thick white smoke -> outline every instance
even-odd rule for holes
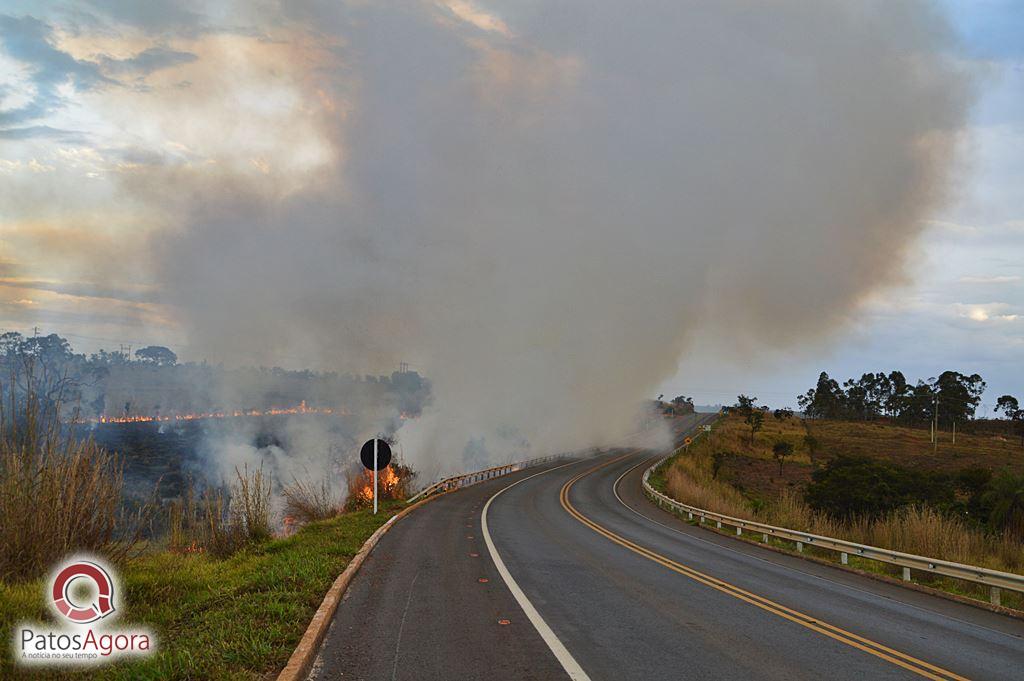
[[[294,188],[275,191],[228,175],[166,178],[190,206],[179,225],[154,241],[163,290],[197,344],[253,358],[309,357],[311,365],[349,370],[389,370],[406,360],[434,381],[434,410],[405,434],[405,453],[416,461],[459,462],[469,438],[482,438],[490,459],[605,443],[629,430],[638,403],[674,372],[694,330],[717,335],[732,345],[787,346],[835,330],[867,292],[900,277],[904,257],[944,190],[968,100],[964,79],[954,70],[951,35],[930,3],[916,0],[865,2],[658,1],[621,3],[583,1],[522,3],[287,3],[263,19],[272,37],[296,43],[295,58],[307,74],[308,103],[323,122],[317,133],[334,160]]]

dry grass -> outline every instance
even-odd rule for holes
[[[755,509],[738,490],[720,479],[713,479],[711,472],[711,457],[702,447],[677,457],[666,472],[667,488],[670,496],[685,503],[719,513],[779,526],[919,555],[1011,572],[1021,572],[1024,567],[1024,545],[1008,536],[993,537],[953,517],[948,517],[932,509],[912,507],[901,509],[873,522],[864,519],[842,522],[814,512],[794,490],[783,490],[778,497]]]
[[[710,440],[699,440],[698,443],[705,447],[711,446],[715,451],[726,452],[759,459],[773,461],[773,446],[780,441],[788,442],[794,446],[793,454],[787,458],[786,463],[807,464],[811,463],[811,454],[805,439],[807,433],[800,419],[794,418],[779,420],[769,413],[765,415],[762,429],[755,434],[752,445],[750,438],[750,428],[739,414],[731,414],[719,420],[716,424]]]
[[[329,479],[325,477],[318,483],[308,479],[293,479],[293,483],[283,488],[282,492],[285,502],[284,512],[301,523],[305,523],[332,518],[340,513],[340,506],[336,497],[332,491]]]
[[[679,500],[694,506],[719,513],[740,517],[748,514],[748,504],[741,493],[729,485],[712,478],[710,469],[705,466],[703,458],[682,456],[666,472],[667,484],[670,495]]]
[[[44,408],[35,394],[28,393],[19,402],[10,390],[8,405],[0,404],[0,581],[9,582],[35,578],[49,570],[56,561],[75,551],[96,552],[115,562],[121,561],[138,541],[146,509],[130,516],[122,507],[123,475],[119,460],[90,440],[78,441],[61,431],[59,404]]]
[[[270,509],[271,481],[261,467],[251,472],[247,467],[240,471],[236,468],[236,478],[229,492],[215,488],[206,488],[198,499],[189,490],[183,498],[173,501],[168,507],[168,547],[172,552],[195,553],[207,552],[218,557],[228,556],[248,545],[271,538]]]
[[[815,419],[805,421],[808,432],[819,441],[819,448],[825,456],[832,457],[840,454],[868,456],[883,459],[899,465],[952,473],[964,468],[977,466],[995,471],[1006,468],[1016,473],[1024,473],[1024,451],[1018,439],[988,434],[973,435],[959,432],[953,445],[951,432],[939,432],[937,450],[931,442],[929,430],[892,425],[887,423]]]

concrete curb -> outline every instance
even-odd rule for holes
[[[304,681],[307,677],[336,611],[348,586],[370,553],[385,533],[398,521],[421,506],[448,493],[444,492],[427,497],[402,510],[387,521],[370,536],[331,586],[286,665],[277,677],[277,681]]]

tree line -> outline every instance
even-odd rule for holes
[[[44,409],[61,404],[62,417],[137,416],[239,409],[294,406],[304,399],[312,404],[358,408],[386,404],[409,416],[417,416],[431,397],[431,382],[414,371],[405,370],[382,376],[345,374],[262,367],[228,367],[201,362],[179,363],[176,354],[167,347],[155,345],[129,352],[100,350],[90,355],[75,352],[68,340],[56,334],[28,336],[15,332],[0,333],[0,398],[34,393]]]
[[[798,397],[798,404],[807,417],[816,418],[871,420],[883,417],[909,425],[930,423],[938,411],[940,425],[973,418],[987,384],[979,374],[966,375],[955,371],[945,371],[937,377],[911,384],[899,370],[888,373],[864,373],[859,379],[850,378],[841,385],[825,372],[821,373],[815,387]]]

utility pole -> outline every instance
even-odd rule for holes
[[[938,398],[937,393],[934,397],[934,403],[933,442],[933,452],[937,455],[938,427]]]
[[[955,420],[953,420],[952,425],[952,444],[955,445],[956,443],[956,425]]]

